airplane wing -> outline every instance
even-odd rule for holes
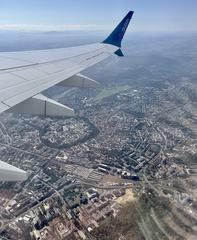
[[[80,72],[102,61],[115,53],[119,56],[123,56],[121,49],[121,43],[125,33],[134,12],[130,11],[109,36],[101,43],[94,44],[75,47],[33,51],[13,52],[4,52],[0,53],[0,113],[5,111],[17,113],[23,113],[36,114],[46,116],[74,116],[74,110],[47,97],[41,94],[41,92],[55,85],[75,87],[93,87],[98,84],[96,81],[80,74]],[[9,180],[9,176],[8,166],[0,163],[0,180]],[[20,172],[21,180],[26,179],[27,175],[25,174],[21,174],[21,169]],[[6,178],[1,173],[5,168],[7,172]],[[13,174],[10,180],[14,180]],[[16,169],[11,170],[16,171]]]

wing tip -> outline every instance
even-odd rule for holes
[[[129,11],[126,15],[113,31],[102,43],[110,44],[118,47],[121,47],[121,43],[127,29],[134,13],[134,11]]]

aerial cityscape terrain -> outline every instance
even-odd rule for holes
[[[100,88],[90,89],[85,89],[54,87],[46,91],[47,95],[54,99],[75,109],[76,116],[71,118],[47,118],[36,116],[7,113],[0,114],[0,159],[8,163],[27,171],[29,176],[27,181],[15,183],[5,182],[0,182],[0,239],[42,240],[59,239],[77,240],[81,239],[118,240],[144,239],[149,240],[169,240],[173,239],[188,240],[195,240],[197,235],[197,141],[197,48],[196,44],[197,35],[193,34],[183,35],[170,33],[166,36],[150,34],[131,33],[128,38],[123,49],[125,57],[120,59],[116,56],[105,62],[85,71],[86,75],[98,80],[101,84]],[[41,34],[39,45],[32,45],[28,43],[33,48],[42,48],[42,44],[50,36]],[[15,50],[12,46],[0,43],[0,51]],[[70,34],[70,40],[67,44],[73,43],[73,38]],[[65,37],[63,32],[61,38],[63,43]],[[88,39],[82,38],[82,42],[86,43]],[[30,37],[26,33],[27,43]],[[48,45],[53,46],[49,41]]]

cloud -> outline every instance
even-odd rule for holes
[[[38,25],[20,24],[0,24],[0,30],[8,30],[27,31],[72,31],[70,30],[74,31],[85,30],[85,31],[90,30],[106,30],[110,29],[110,26],[98,25],[82,25],[78,24],[72,25],[44,25],[40,24]]]

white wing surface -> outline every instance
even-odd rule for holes
[[[118,49],[116,46],[100,43],[91,45],[75,47],[76,48],[66,48],[50,50],[4,53],[0,53],[0,100],[1,104],[0,113],[47,89],[75,75],[89,67],[107,58]]]

